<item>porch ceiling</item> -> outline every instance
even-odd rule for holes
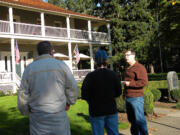
[[[37,45],[40,41],[36,40],[29,40],[25,39],[27,40],[23,39],[17,39],[18,44],[29,45],[29,44],[33,45]],[[11,39],[5,38],[0,38],[0,45],[3,44],[10,44],[11,43]],[[51,42],[53,46],[54,45],[56,46],[63,45],[67,44],[68,43],[58,42]]]

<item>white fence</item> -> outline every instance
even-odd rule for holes
[[[0,19],[0,32],[5,33],[10,33],[10,25],[9,21],[1,21]]]
[[[107,42],[109,41],[108,34],[107,33],[99,32],[92,32],[92,40],[95,41],[101,41],[104,42],[102,41]]]
[[[76,80],[78,81],[82,81],[89,72],[91,72],[91,69],[83,69],[81,70],[73,70],[73,74]]]
[[[70,32],[70,37],[73,38],[80,39],[84,39],[88,40],[88,31],[83,30],[71,29]]]
[[[41,26],[39,25],[32,24],[18,23],[15,22],[14,25],[14,33],[17,34],[33,35],[41,35]]]
[[[45,26],[45,36],[58,37],[66,37],[67,39],[67,29],[65,28],[60,28],[49,26]]]
[[[41,25],[31,24],[24,23],[14,22],[14,34],[26,35],[35,36],[42,36],[42,27]],[[58,37],[67,38],[68,36],[67,32],[67,28],[62,28],[49,26],[45,26],[45,36],[50,37]],[[73,39],[88,40],[89,38],[89,32],[85,30],[70,29],[70,37]],[[99,32],[94,32],[93,30],[92,35],[92,41],[96,41],[107,42],[109,41],[108,35],[107,33]],[[0,33],[4,33],[9,34],[10,32],[10,22],[8,21],[4,21],[0,20]]]
[[[0,82],[3,82],[1,83],[6,82],[11,82],[12,80],[12,73],[10,72],[4,72],[0,73]]]

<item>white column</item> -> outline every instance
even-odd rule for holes
[[[90,57],[91,67],[91,71],[95,70],[94,69],[94,65],[93,54],[93,49],[92,44],[89,44],[90,50],[90,55],[91,59]]]
[[[70,37],[70,19],[67,15],[66,19],[67,29],[67,33],[69,39]]]
[[[91,27],[91,20],[88,20],[88,26],[89,38],[90,42],[92,40],[92,36]]]
[[[9,14],[10,28],[10,33],[13,34],[14,34],[14,30],[13,17],[13,11],[12,7],[9,7]]]
[[[12,63],[12,81],[15,82],[16,82],[16,71],[15,58],[15,51],[14,46],[15,42],[14,38],[11,38],[11,49]],[[16,87],[14,84],[13,88],[13,92],[16,92]]]
[[[21,68],[21,77],[24,71],[24,66],[25,62],[24,59],[24,55],[21,55],[21,62],[20,60]]]
[[[69,61],[70,65],[69,66],[72,73],[72,46],[70,40],[68,43],[68,49]]]
[[[112,57],[112,50],[111,37],[111,33],[110,24],[108,22],[107,27],[108,31],[109,45],[109,53],[110,65],[110,69],[113,70],[113,66]]]
[[[91,71],[95,70],[94,69],[94,65],[93,52],[93,47],[91,42],[92,38],[91,26],[91,22],[92,21],[88,20],[88,28],[89,38],[90,44],[89,42],[90,52],[90,58],[91,56],[90,60],[91,66]]]
[[[45,25],[44,14],[45,13],[41,12],[41,26],[42,36],[45,37]]]
[[[72,73],[72,45],[70,39],[70,20],[69,16],[66,17],[67,31],[67,35],[69,40],[68,43],[68,48],[69,62],[69,66]]]

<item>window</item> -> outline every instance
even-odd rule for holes
[[[57,27],[62,27],[62,22],[58,21],[54,21],[54,26]]]
[[[37,20],[37,24],[40,25],[41,25],[41,21],[39,17]]]

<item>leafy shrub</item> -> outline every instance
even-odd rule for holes
[[[178,102],[176,106],[177,109],[180,109],[180,102]]]
[[[80,82],[76,85],[78,85],[78,98],[81,98],[81,91],[82,83]]]
[[[145,90],[144,95],[144,111],[147,113],[153,113],[154,103],[154,98],[152,92],[149,90]]]
[[[0,97],[5,96],[7,95],[2,91],[0,91]]]
[[[162,80],[167,80],[167,73],[154,73],[152,74],[148,74],[148,77],[149,81]],[[180,77],[180,73],[177,73],[178,77],[179,79]]]
[[[154,97],[154,101],[158,101],[161,97],[161,91],[158,89],[152,89],[151,91]]]
[[[180,89],[178,89],[170,91],[170,94],[173,100],[174,99],[176,101],[180,101]]]
[[[124,101],[122,94],[120,97],[116,98],[116,102],[118,111],[121,112],[126,112],[126,110],[125,99]]]

